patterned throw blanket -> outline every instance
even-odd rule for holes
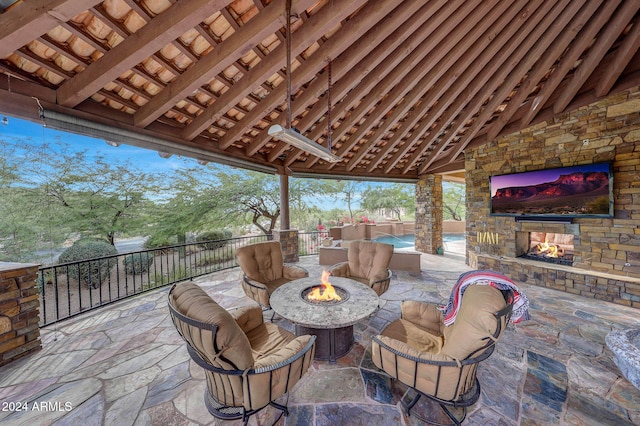
[[[510,290],[514,291],[513,312],[511,318],[511,323],[518,323],[522,321],[530,319],[528,309],[529,305],[529,301],[515,283],[505,276],[489,270],[476,270],[461,274],[456,284],[452,289],[449,301],[446,307],[443,307],[444,324],[448,326],[454,323],[465,289],[471,284],[480,285],[490,285],[501,290]]]

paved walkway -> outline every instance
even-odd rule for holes
[[[208,413],[203,402],[204,382],[202,370],[190,361],[185,346],[170,322],[166,301],[168,289],[162,289],[105,307],[42,330],[43,350],[0,369],[0,425],[178,425],[241,424],[237,422],[216,422]],[[509,328],[493,356],[479,368],[483,392],[481,399],[471,410],[466,425],[611,425],[640,424],[640,392],[620,375],[604,342],[605,335],[612,329],[640,327],[640,311],[543,288],[520,285],[531,301],[531,320]],[[397,384],[393,386],[372,364],[370,354],[371,337],[398,316],[400,301],[411,298],[443,303],[460,273],[469,269],[458,255],[423,256],[421,273],[395,273],[389,292],[383,294],[383,306],[375,315],[355,326],[357,343],[351,352],[336,363],[316,362],[289,396],[290,416],[279,421],[278,425],[412,425],[421,423],[413,416],[404,418],[398,405],[405,388]],[[244,295],[239,283],[240,271],[236,269],[197,279],[198,283],[222,305],[229,308],[252,303]],[[321,269],[316,256],[301,259],[300,264],[319,277]],[[249,424],[270,424],[277,412],[268,408]],[[291,328],[284,320],[279,320],[281,325]],[[429,411],[429,406],[420,406],[423,412]]]

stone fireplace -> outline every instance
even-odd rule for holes
[[[589,248],[581,244],[581,226],[568,220],[558,221],[512,220],[512,226],[499,226],[501,232],[496,232],[493,238],[480,238],[481,242],[475,252],[483,251],[503,258],[518,259],[536,262],[543,268],[544,263],[565,266],[573,266],[579,268],[588,268],[584,261],[585,256],[590,259]],[[508,218],[499,218],[500,222]]]
[[[465,151],[467,226],[467,261],[471,267],[479,269],[492,269],[518,281],[634,307],[640,307],[640,185],[640,158],[638,154],[640,138],[640,88],[636,87],[613,98],[581,108],[558,117],[553,121],[540,123],[527,129],[507,135]],[[490,214],[491,195],[489,185],[490,176],[538,170],[598,162],[612,162],[614,217],[583,217],[564,222],[532,217],[494,216]],[[545,241],[563,253],[561,260],[549,259],[537,247]]]

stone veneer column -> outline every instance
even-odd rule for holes
[[[39,295],[36,282],[39,264],[28,264],[0,262],[0,366],[1,366],[41,348],[39,325]]]
[[[442,229],[443,218],[442,211],[443,202],[442,175],[422,175],[416,185],[415,242],[415,246],[418,251],[430,254],[437,254],[438,248],[443,248]]]
[[[284,260],[285,263],[294,263],[299,261],[299,249],[298,230],[282,230],[280,231],[274,231],[274,240],[280,241],[282,248]]]

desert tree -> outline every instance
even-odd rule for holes
[[[371,186],[363,192],[361,206],[365,209],[372,212],[378,210],[388,210],[392,212],[398,220],[402,220],[402,214],[409,214],[413,212],[415,208],[414,189],[413,185],[396,183],[389,185],[379,185]]]
[[[465,205],[465,186],[463,183],[449,182],[445,182],[443,185],[443,218],[458,221],[464,220],[466,212]]]
[[[71,152],[67,145],[59,144],[56,151],[48,153],[44,160],[43,167],[45,172],[41,176],[38,188],[43,192],[47,200],[58,207],[62,214],[54,220],[61,229],[69,229],[78,234],[103,238],[113,245],[117,234],[137,233],[145,224],[144,210],[148,205],[148,201],[162,191],[155,181],[163,181],[160,177],[145,173],[128,162],[118,162],[100,155],[90,158],[87,151]]]

